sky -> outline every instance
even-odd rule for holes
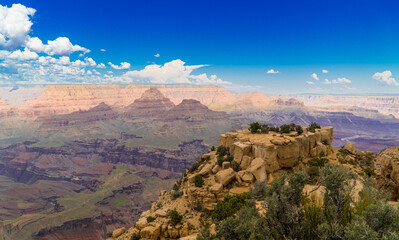
[[[211,84],[220,85],[237,92],[258,91],[269,94],[317,93],[353,94],[374,93],[399,94],[399,20],[397,16],[399,2],[382,0],[344,1],[288,1],[284,0],[276,1],[153,1],[116,0],[112,1],[89,0],[47,1],[42,0],[10,1],[0,1],[0,85],[68,84],[81,83],[154,83],[177,84]]]

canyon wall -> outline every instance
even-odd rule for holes
[[[76,111],[83,110],[87,110],[98,105],[103,102],[108,105],[118,107],[125,107],[133,103],[137,99],[141,97],[143,93],[151,87],[155,87],[175,104],[179,104],[184,99],[195,99],[208,106],[215,105],[220,105],[227,104],[232,101],[234,102],[235,95],[224,88],[217,86],[195,85],[149,85],[137,84],[125,85],[111,84],[107,85],[48,85],[43,94],[35,99],[27,102],[21,106],[20,111],[31,116],[47,115],[54,114],[67,114]]]
[[[324,107],[335,106],[355,106],[364,108],[377,110],[381,113],[388,115],[391,114],[397,118],[399,118],[399,96],[357,96],[335,95],[291,95],[296,99],[304,102],[306,106]]]

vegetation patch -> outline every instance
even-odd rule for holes
[[[252,199],[251,198],[250,194],[247,192],[242,194],[234,195],[229,195],[225,196],[223,200],[217,203],[216,207],[214,209],[211,213],[211,216],[213,220],[221,221],[222,220],[227,218],[231,216],[241,209],[245,204],[246,200]]]

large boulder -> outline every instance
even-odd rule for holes
[[[235,177],[235,171],[231,168],[227,169],[225,169],[218,172],[215,177],[217,182],[225,186],[232,181]]]
[[[234,142],[234,160],[239,163],[241,163],[241,161],[244,155],[248,155],[250,153],[251,149],[251,144],[244,143],[240,142],[236,142],[235,144]]]
[[[266,170],[265,160],[261,158],[255,158],[252,162],[250,168],[249,167],[249,172],[251,172],[258,182],[259,181],[263,181],[267,179],[267,175]]]
[[[343,148],[343,149],[348,151],[348,152],[352,154],[356,154],[356,152],[357,152],[355,147],[354,146],[351,142],[347,142]]]
[[[112,237],[115,238],[119,237],[120,236],[124,233],[126,232],[125,226],[124,228],[123,226],[122,228],[117,229],[112,232]]]
[[[379,185],[393,193],[393,197],[397,199],[399,198],[399,147],[394,147],[386,150],[378,154],[375,161],[375,170],[377,177]]]
[[[141,237],[147,239],[155,240],[160,236],[161,230],[161,225],[159,224],[154,225],[156,226],[148,226],[142,229],[140,233]]]

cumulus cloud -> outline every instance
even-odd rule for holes
[[[101,63],[97,65],[97,68],[105,69],[106,67],[104,63]]]
[[[130,69],[131,65],[130,63],[126,62],[122,62],[120,65],[120,66],[112,64],[110,61],[108,64],[112,67],[110,68],[112,68],[116,70],[125,70]]]
[[[106,52],[106,50],[104,49],[100,49],[101,52]]]
[[[271,69],[267,71],[267,74],[276,74],[280,73],[277,69],[277,71],[273,69]]]
[[[186,84],[231,84],[230,82],[224,81],[219,78],[215,75],[208,76],[207,74],[192,75],[193,71],[207,65],[185,65],[185,62],[179,59],[166,63],[163,65],[151,64],[153,65],[147,65],[144,69],[137,71],[137,70],[125,72],[120,78],[122,82],[131,83],[146,83],[169,84],[175,83]]]
[[[373,79],[378,81],[378,82],[382,84],[387,85],[399,86],[399,84],[396,80],[396,79],[392,77],[392,75],[391,71],[388,70],[383,72],[382,73],[378,72],[373,75]]]
[[[91,51],[86,48],[77,45],[73,45],[67,37],[60,37],[53,41],[49,41],[45,44],[37,37],[31,37],[30,35],[32,24],[31,17],[35,15],[36,10],[20,4],[14,4],[10,7],[0,5],[0,46],[7,50],[15,50],[22,47],[28,48],[30,52],[34,52],[39,53],[43,52],[49,55],[69,55],[75,52],[80,52],[87,53]]]
[[[39,58],[39,55],[37,53],[33,52],[32,52],[28,49],[25,48],[24,51],[18,50],[15,51],[11,53],[8,57],[8,58],[21,61],[34,60]]]
[[[322,72],[323,73],[325,74],[328,73],[328,70],[323,69]]]
[[[326,79],[324,80],[324,84],[350,84],[352,81],[344,77],[342,78],[338,78],[335,80],[329,81],[331,80]]]
[[[41,40],[36,37],[34,37],[29,39],[26,45],[26,47],[35,52],[39,53],[43,52],[49,55],[57,55],[68,56],[75,52],[79,52],[88,53],[91,51],[89,49],[82,47],[78,45],[73,45],[67,37],[58,37],[56,40],[52,41],[48,41],[47,44],[43,44]]]
[[[314,85],[315,83],[312,81],[307,81],[306,83],[310,85]]]
[[[318,75],[316,73],[312,73],[314,74],[311,74],[311,76],[313,79],[318,81],[319,79]]]
[[[10,8],[0,5],[0,46],[4,47],[5,49],[12,50],[16,49],[24,45],[27,40],[33,24],[29,17],[34,15],[36,11],[35,9],[26,7],[20,4],[13,4]]]
[[[160,56],[160,54],[158,53],[153,56],[159,58]]]

